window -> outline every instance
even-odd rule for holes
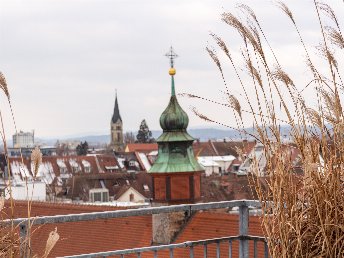
[[[120,141],[120,138],[121,134],[119,133],[117,133],[117,141]]]
[[[108,202],[109,200],[109,193],[108,189],[100,188],[93,188],[95,189],[90,189],[89,194],[89,200],[92,202]]]
[[[61,169],[60,167],[60,174],[66,174],[67,173],[67,169],[62,167]]]
[[[117,130],[121,130],[121,126],[117,126],[116,128]]]
[[[108,192],[103,192],[102,195],[102,201],[104,202],[108,202],[109,200],[109,196]]]
[[[136,164],[135,160],[130,160],[129,163],[130,168],[131,167],[135,167],[136,165]]]
[[[93,202],[101,202],[102,200],[102,196],[100,192],[98,193],[93,193]]]
[[[134,199],[134,195],[132,192],[129,196],[130,200],[130,202],[134,202],[135,198]]]

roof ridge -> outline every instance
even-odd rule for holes
[[[217,156],[219,155],[219,154],[214,144],[213,145],[213,141],[209,140],[211,141],[209,141],[212,148]]]

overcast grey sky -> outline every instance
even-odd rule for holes
[[[234,51],[239,51],[240,40],[237,34],[220,20],[220,14],[224,11],[238,12],[235,8],[237,1],[226,1],[214,0],[194,1],[110,0],[0,0],[0,69],[6,76],[14,108],[18,128],[26,131],[35,129],[37,137],[59,136],[94,133],[109,133],[109,126],[115,99],[115,89],[117,89],[121,114],[125,130],[136,130],[144,117],[151,129],[159,129],[159,116],[167,105],[170,92],[169,63],[164,55],[172,44],[179,57],[176,61],[176,92],[189,92],[218,100],[222,99],[224,86],[217,70],[205,51],[205,46],[213,44],[208,32],[212,31],[224,37]],[[301,52],[298,61],[290,52],[297,53],[300,46],[290,22],[269,0],[251,0],[241,2],[250,5],[256,12],[269,38],[281,61],[290,73],[295,73],[296,78],[304,75]],[[315,44],[320,40],[319,28],[315,16],[314,8],[310,0],[288,0],[286,2],[294,13],[299,25],[310,45]],[[205,102],[179,97],[180,103],[190,116],[190,127],[211,126],[193,115],[190,110],[190,106],[195,106],[208,115],[229,124],[233,122],[230,113]],[[3,111],[8,136],[14,132],[5,100],[2,96],[0,106]],[[333,5],[340,17],[344,16],[344,6],[341,0],[326,1]],[[230,79],[233,74],[228,67],[227,75],[231,90],[234,94],[239,92],[239,85],[230,84]]]

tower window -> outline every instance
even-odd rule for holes
[[[117,130],[121,130],[121,126],[117,126],[116,128]]]
[[[134,194],[132,192],[129,197],[130,198],[130,202],[133,202],[134,200]]]
[[[119,142],[121,138],[119,137],[121,136],[120,133],[117,133],[117,139]]]

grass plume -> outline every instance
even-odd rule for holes
[[[277,5],[290,21],[298,36],[306,59],[304,66],[309,69],[312,78],[303,85],[297,84],[295,79],[281,65],[255,13],[249,6],[242,4],[237,7],[246,17],[246,22],[231,12],[224,12],[220,19],[237,32],[242,41],[241,49],[244,66],[241,70],[237,68],[241,62],[233,59],[229,52],[229,45],[217,35],[211,34],[216,46],[228,57],[238,77],[243,93],[242,100],[226,93],[229,102],[228,107],[232,109],[240,121],[236,124],[243,124],[246,115],[252,116],[253,127],[257,129],[256,139],[263,144],[265,164],[265,172],[261,171],[258,160],[252,159],[251,173],[261,177],[250,177],[251,182],[257,193],[263,207],[262,225],[268,241],[269,250],[271,257],[344,257],[344,167],[344,114],[342,105],[343,89],[341,59],[335,51],[344,49],[344,42],[339,21],[335,12],[329,4],[313,1],[314,8],[318,22],[321,39],[316,58],[311,54],[298,26],[297,18],[286,4],[279,1]],[[280,128],[281,120],[290,127],[291,145],[283,143]],[[224,76],[220,58],[207,48],[209,54],[224,78]],[[194,113],[206,121],[214,122],[212,118],[195,109]],[[308,103],[309,97],[305,93],[306,89],[315,95],[315,106]],[[253,82],[245,81],[239,71],[247,71]],[[319,59],[325,62],[326,71],[314,61]],[[273,57],[274,62],[265,57],[268,55]],[[245,104],[251,108],[245,110]],[[258,108],[258,112],[254,106],[254,102]],[[198,97],[207,101],[213,101]]]

